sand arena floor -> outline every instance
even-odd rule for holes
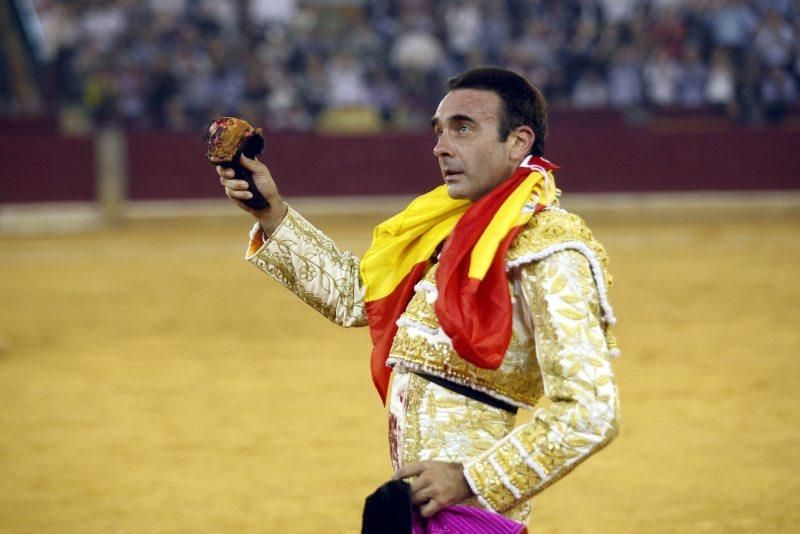
[[[70,235],[0,236],[0,533],[207,532],[358,532],[363,498],[390,475],[384,410],[372,388],[368,372],[369,332],[336,328],[241,259],[249,223],[243,215],[228,218],[138,222],[116,229]],[[624,355],[616,363],[623,410],[622,434],[612,445],[534,499],[533,532],[796,532],[800,521],[800,402],[797,391],[800,375],[800,218],[786,218],[753,224],[713,222],[639,224],[588,220],[610,252],[615,283],[611,296],[620,323],[616,331]],[[361,255],[377,217],[312,218],[344,247]]]

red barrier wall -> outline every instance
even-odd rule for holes
[[[94,148],[92,140],[88,138],[66,138],[47,130],[38,131],[32,130],[7,129],[0,123],[0,174],[0,203],[13,202],[68,201],[89,201],[95,198]]]
[[[551,119],[551,135],[548,139],[547,155],[563,169],[557,174],[560,187],[566,191],[597,192],[681,191],[694,190],[718,191],[733,190],[776,190],[800,188],[800,159],[796,156],[800,147],[800,129],[743,128],[737,127],[718,117],[686,117],[674,120],[663,119],[644,126],[627,125],[618,115],[574,113],[557,115]]]
[[[266,146],[262,159],[268,162],[271,172],[278,182],[282,193],[288,196],[317,195],[350,195],[405,194],[423,191],[438,184],[438,168],[431,154],[433,135],[415,134],[386,134],[379,136],[326,136],[315,134],[285,133],[272,133],[266,132]],[[130,194],[132,199],[178,198],[219,196],[221,191],[216,172],[205,160],[205,144],[199,136],[194,139],[180,134],[158,133],[129,135],[130,179]],[[146,157],[155,147],[162,151],[163,157]]]
[[[616,113],[602,112],[594,113],[554,113],[547,144],[547,157],[562,167],[556,176],[564,192],[624,192],[708,190],[777,190],[800,189],[800,128],[740,128],[716,117],[688,117],[655,121],[646,126],[629,125]],[[431,133],[388,133],[377,136],[327,136],[319,134],[268,132],[265,157],[286,196],[405,194],[419,193],[441,183],[432,151],[435,139]],[[27,132],[18,128],[16,134],[0,138],[0,202],[18,202],[92,199],[94,192],[94,160],[92,139],[63,138],[50,131]],[[221,192],[213,170],[205,161],[205,143],[199,133],[130,133],[128,137],[129,189],[130,199],[180,199],[219,197]]]

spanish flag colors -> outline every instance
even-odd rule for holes
[[[557,192],[551,170],[557,167],[543,158],[529,156],[510,177],[476,202],[449,198],[445,185],[415,199],[405,210],[377,226],[374,231],[372,244],[360,263],[361,276],[366,288],[365,303],[373,346],[371,365],[373,381],[385,403],[391,369],[385,365],[397,328],[396,322],[413,296],[414,288],[437,249],[443,242],[436,279],[438,294],[435,309],[441,328],[451,338],[455,352],[476,366],[495,369],[501,364],[511,336],[511,304],[505,271],[505,256],[509,246],[533,214],[556,202]],[[530,202],[535,208],[523,209]]]

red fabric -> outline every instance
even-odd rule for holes
[[[460,357],[479,367],[495,369],[501,364],[511,338],[511,305],[505,270],[505,256],[511,242],[521,230],[520,226],[512,228],[501,243],[487,273],[482,280],[468,278],[472,249],[508,196],[530,175],[530,168],[520,167],[512,176],[476,202],[463,215],[443,248],[436,278],[438,293],[435,309],[441,327],[452,340],[453,347]]]
[[[423,275],[427,262],[419,262],[411,270],[388,296],[378,300],[370,301],[365,304],[373,347],[371,355],[371,373],[374,384],[385,405],[391,371],[386,363],[397,328],[396,322],[405,309],[413,294],[415,285]]]
[[[451,338],[453,347],[460,357],[479,367],[497,369],[502,362],[511,337],[512,323],[512,310],[505,268],[505,256],[510,244],[523,228],[519,226],[510,230],[500,245],[490,267],[483,280],[468,278],[470,247],[465,257],[457,257],[445,265],[443,256],[437,274],[438,297],[436,303],[436,313],[443,331]]]
[[[501,365],[511,337],[512,312],[505,268],[505,255],[512,241],[522,229],[522,225],[512,228],[500,244],[488,271],[482,280],[470,279],[468,275],[472,249],[504,202],[530,174],[531,167],[519,166],[511,177],[469,207],[445,242],[440,258],[440,263],[436,278],[438,293],[435,310],[443,331],[451,338],[455,351],[463,358],[479,367],[495,369]],[[389,296],[365,304],[373,346],[371,357],[371,372],[374,383],[385,405],[391,372],[386,363],[397,328],[396,321],[404,311],[413,294],[415,285],[423,275],[427,261],[416,264]],[[545,159],[536,157],[529,163],[538,165],[549,171],[557,167]],[[546,206],[537,205],[536,212]]]

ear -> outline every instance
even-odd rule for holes
[[[524,125],[516,128],[509,135],[509,140],[511,143],[511,151],[509,155],[512,160],[522,160],[525,156],[529,154],[535,140],[535,134],[533,130],[530,126]]]

